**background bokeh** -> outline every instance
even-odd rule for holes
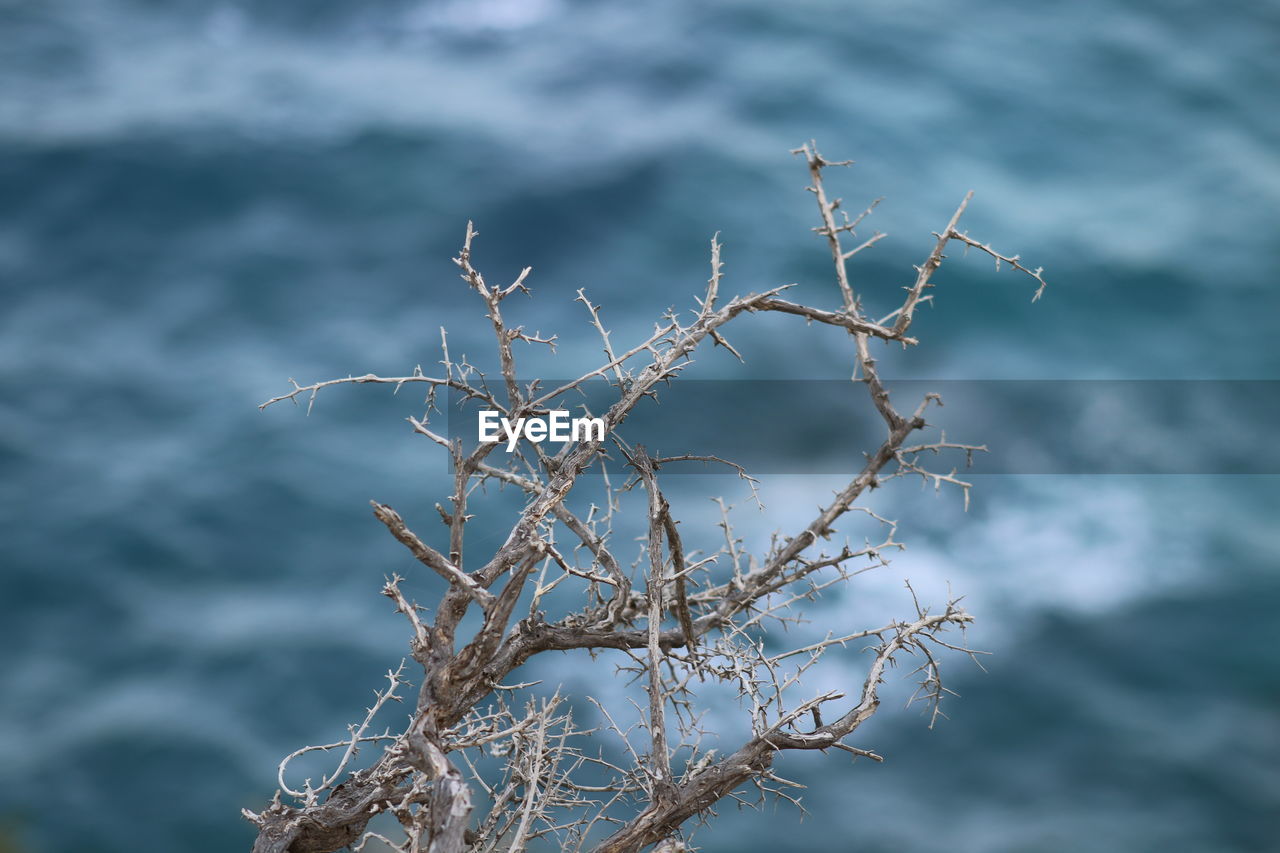
[[[931,379],[1278,379],[1276,270],[1280,260],[1280,6],[1241,0],[1040,4],[1003,0],[812,2],[293,0],[0,0],[0,851],[213,851],[249,849],[253,833],[237,812],[271,796],[277,759],[303,743],[336,739],[405,650],[407,633],[377,591],[386,573],[414,569],[366,509],[374,497],[425,523],[445,491],[441,462],[402,420],[421,411],[419,395],[360,386],[323,395],[314,413],[255,405],[298,381],[431,365],[444,324],[455,351],[482,357],[489,331],[451,262],[469,218],[481,231],[475,259],[494,281],[532,264],[535,297],[510,309],[517,322],[562,336],[558,357],[528,351],[528,373],[568,374],[598,351],[573,293],[585,286],[625,341],[705,282],[710,235],[722,234],[729,292],[798,281],[798,298],[836,304],[801,163],[786,152],[808,138],[858,165],[832,178],[851,205],[885,195],[871,225],[892,235],[858,260],[854,275],[869,304],[890,307],[965,190],[978,192],[964,223],[974,235],[1046,267],[1051,289],[1033,307],[1027,282],[958,252],[938,276],[937,304],[916,322],[923,346],[881,359],[887,376]],[[899,489],[881,498],[910,550],[815,610],[816,630],[907,607],[904,576],[929,600],[964,591],[987,672],[958,659],[948,665],[959,698],[932,732],[917,712],[889,705],[857,738],[890,758],[876,766],[808,755],[783,759],[781,773],[809,784],[803,823],[791,807],[725,813],[696,839],[706,852],[825,848],[870,851],[1260,851],[1280,845],[1279,483],[1271,476],[1080,476],[981,476],[967,515],[955,494]],[[848,340],[779,317],[744,320],[733,337],[746,366],[717,350],[692,367],[704,378],[842,378],[849,370]],[[832,478],[776,475],[764,480],[765,513],[746,524],[757,547],[823,497]],[[683,480],[676,495],[690,527],[708,518],[704,496],[738,486],[713,477]],[[1233,411],[1215,411],[1203,429],[1231,441]],[[582,677],[565,657],[563,681]]]

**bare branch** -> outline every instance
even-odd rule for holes
[[[407,547],[420,562],[432,569],[453,586],[463,590],[478,603],[487,608],[494,600],[493,595],[480,586],[476,581],[450,562],[444,555],[422,542],[405,524],[397,512],[388,506],[371,501],[375,515],[390,531],[395,538]]]
[[[954,239],[985,252],[996,260],[997,271],[1001,263],[1007,264],[1013,268],[1024,273],[1037,281],[1038,285],[1031,301],[1038,301],[1048,285],[1042,277],[1043,267],[1032,270],[1022,265],[1018,255],[1006,256],[997,252],[988,244],[984,244],[970,238],[964,233],[956,231],[953,224],[947,233],[950,239]]]
[[[907,476],[960,489],[967,505],[971,486],[957,472],[986,446],[912,436],[929,427],[924,415],[941,400],[929,393],[913,411],[895,408],[871,350],[873,341],[918,345],[908,332],[953,239],[1033,278],[1044,288],[1042,274],[956,230],[971,193],[939,234],[897,309],[874,321],[861,304],[877,294],[851,282],[847,263],[883,238],[879,232],[846,250],[876,202],[852,219],[823,185],[828,162],[812,142],[794,151],[805,159],[840,299],[834,310],[782,299],[790,284],[743,296],[727,296],[719,235],[710,240],[710,277],[688,307],[669,309],[637,344],[618,352],[599,306],[577,291],[604,357],[560,374],[578,377],[546,391],[541,381],[517,382],[514,342],[555,346],[557,338],[509,323],[501,304],[517,291],[528,294],[528,267],[506,286],[490,286],[471,260],[476,231],[470,222],[455,264],[484,304],[505,395],[498,400],[479,367],[451,355],[446,331],[440,337],[442,376],[350,376],[293,388],[263,405],[307,397],[309,409],[321,389],[340,384],[425,384],[427,409],[408,423],[452,462],[451,494],[428,502],[448,532],[447,554],[426,543],[391,507],[372,501],[373,513],[397,541],[448,585],[427,608],[406,598],[398,575],[390,575],[382,590],[408,622],[411,659],[421,668],[419,692],[403,728],[373,729],[374,722],[407,682],[403,661],[344,740],[291,752],[279,766],[277,796],[263,811],[243,813],[258,829],[254,853],[323,853],[381,845],[401,853],[512,853],[543,845],[600,853],[685,850],[686,822],[706,819],[719,801],[750,803],[753,794],[799,805],[798,785],[773,768],[783,750],[834,750],[880,762],[878,753],[843,742],[880,707],[879,689],[889,669],[910,656],[930,726],[944,718],[943,661],[956,652],[977,661],[978,652],[945,631],[962,631],[973,620],[954,597],[932,612],[910,587],[910,618],[877,617],[870,627],[836,624],[821,632],[806,624],[804,606],[882,565],[900,548],[896,524],[864,505],[868,494],[887,481]],[[758,506],[757,481],[742,466],[711,454],[652,456],[620,433],[634,409],[689,371],[700,348],[721,347],[743,360],[724,332],[739,316],[777,312],[844,329],[852,340],[850,368],[886,429],[856,474],[791,532],[776,532],[761,546],[734,531],[731,509],[719,498],[718,521],[677,520],[659,482],[662,466],[688,462],[724,464],[747,482]],[[438,393],[478,403],[512,420],[538,414],[593,379],[605,379],[611,399],[600,416],[606,432],[567,442],[553,454],[534,441],[516,441],[508,454],[433,426]],[[561,694],[516,671],[532,658],[552,652],[615,667],[611,682],[623,696],[586,696],[601,718],[597,729],[578,728]],[[466,538],[489,490],[516,490],[519,502],[499,543]],[[708,702],[737,698],[745,734],[736,745],[709,729]],[[289,783],[290,763],[307,754],[338,752],[336,765],[317,782]],[[857,660],[866,669],[840,689],[800,694],[810,675],[844,678]],[[615,447],[627,457],[637,477],[615,485],[606,464]],[[647,497],[644,520],[623,511],[627,490],[640,483]],[[624,566],[615,536],[640,533],[635,561]],[[371,765],[352,770],[358,750],[372,743],[383,749]],[[874,529],[857,546],[843,527],[856,519]],[[400,826],[390,831],[369,821],[385,813]],[[598,487],[580,488],[585,473],[599,470]],[[839,667],[824,662],[843,648]]]

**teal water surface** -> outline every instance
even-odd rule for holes
[[[872,225],[891,234],[853,267],[868,304],[889,310],[965,191],[977,191],[965,222],[973,235],[1046,268],[1050,290],[1033,306],[1027,282],[957,252],[937,278],[936,305],[915,324],[922,346],[882,358],[889,376],[934,379],[1276,379],[1280,207],[1280,5],[1259,2],[922,2],[446,2],[0,1],[0,639],[0,850],[247,851],[254,834],[237,812],[270,799],[278,758],[306,742],[337,739],[406,648],[407,633],[377,593],[385,574],[412,568],[366,510],[371,497],[423,519],[447,492],[440,463],[403,422],[420,401],[368,388],[334,390],[313,413],[256,405],[299,381],[370,372],[397,374],[437,360],[438,326],[449,325],[454,350],[482,358],[490,332],[451,262],[469,218],[481,230],[476,259],[494,281],[532,265],[535,297],[513,308],[520,324],[562,335],[558,361],[530,351],[526,369],[560,376],[596,357],[598,343],[572,297],[584,286],[625,341],[705,283],[711,234],[725,242],[725,289],[739,293],[796,281],[795,298],[837,306],[801,163],[786,152],[807,139],[858,164],[834,179],[851,207],[886,195]],[[694,839],[705,851],[801,849],[924,851],[1256,851],[1273,849],[1280,826],[1280,589],[1274,477],[1196,475],[981,477],[968,515],[955,497],[903,489],[885,498],[911,548],[881,576],[817,610],[818,628],[903,606],[902,576],[936,600],[951,582],[980,620],[970,639],[993,653],[984,672],[956,659],[950,719],[936,727],[890,703],[858,740],[890,758],[882,767],[804,756],[785,760],[782,774],[809,784],[803,823],[791,807],[725,814]],[[702,378],[841,379],[850,366],[846,339],[773,317],[744,321],[734,339],[747,365],[715,352],[694,366]],[[832,486],[825,478],[773,476],[765,481],[766,531],[795,521]],[[1207,413],[1203,429],[1225,443],[1243,434],[1228,411]],[[711,519],[694,499],[723,482],[688,484],[689,526]],[[1105,429],[1073,440],[1106,443]]]

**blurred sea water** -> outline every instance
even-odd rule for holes
[[[493,281],[533,265],[534,298],[515,307],[518,323],[562,336],[558,356],[522,352],[528,374],[568,375],[599,347],[573,295],[584,286],[623,340],[636,340],[669,305],[687,306],[706,277],[711,234],[725,242],[725,290],[743,292],[796,281],[796,299],[837,303],[802,165],[786,152],[813,137],[829,156],[859,161],[832,179],[851,207],[885,195],[870,225],[890,235],[852,267],[868,305],[889,309],[965,191],[977,191],[964,223],[974,236],[1045,267],[1050,290],[1033,306],[1028,283],[976,256],[950,258],[937,279],[936,303],[914,326],[922,346],[881,359],[896,379],[1277,379],[1280,245],[1280,5],[1239,0],[1029,4],[1009,0],[592,4],[559,0],[223,2],[196,0],[0,0],[0,704],[0,851],[203,851],[249,849],[253,833],[237,811],[267,802],[279,757],[305,743],[338,738],[406,648],[407,633],[377,593],[385,573],[412,569],[366,509],[371,497],[425,520],[446,489],[441,461],[403,423],[421,399],[370,388],[333,389],[313,412],[256,405],[299,381],[373,372],[396,375],[435,361],[442,324],[454,350],[482,359],[489,330],[451,262],[469,218],[478,224],[477,261]],[[979,476],[968,514],[956,495],[900,488],[883,498],[910,550],[812,613],[817,631],[908,606],[903,577],[931,600],[965,592],[987,673],[957,659],[948,668],[960,697],[937,728],[888,704],[858,739],[890,759],[880,767],[800,756],[781,766],[807,785],[805,821],[788,808],[726,814],[694,839],[707,852],[822,848],[870,851],[1257,851],[1275,848],[1280,826],[1279,484],[1273,476]],[[847,339],[762,316],[735,331],[744,367],[719,350],[690,368],[701,378],[840,379],[850,370]],[[837,485],[833,477],[767,476],[757,548]],[[681,485],[685,525],[713,522],[704,494],[737,488],[730,477]],[[1206,435],[1238,436],[1231,410],[1204,418]]]

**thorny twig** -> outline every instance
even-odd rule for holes
[[[300,385],[262,405],[306,397],[309,409],[323,389],[340,384],[425,385],[427,410],[412,429],[447,450],[453,466],[452,494],[435,508],[447,532],[447,546],[434,546],[391,507],[373,501],[374,515],[444,587],[430,611],[407,598],[394,574],[382,589],[411,627],[410,655],[420,671],[419,693],[405,726],[370,735],[375,720],[405,682],[403,663],[344,741],[299,749],[281,762],[278,795],[265,810],[245,816],[259,827],[254,853],[317,853],[378,843],[402,852],[521,851],[539,838],[552,838],[562,849],[603,853],[686,850],[689,820],[708,816],[722,798],[742,800],[744,786],[800,804],[794,784],[773,770],[774,755],[783,750],[833,749],[879,762],[879,754],[843,741],[877,710],[884,673],[904,654],[918,657],[919,688],[912,700],[928,703],[931,725],[943,715],[939,650],[978,653],[938,635],[973,622],[954,597],[933,612],[910,592],[915,615],[859,630],[835,625],[823,638],[778,650],[766,626],[797,624],[803,603],[885,562],[899,548],[895,525],[860,504],[871,489],[909,474],[962,489],[967,504],[970,483],[924,464],[942,453],[970,457],[985,447],[940,440],[911,444],[936,394],[900,412],[881,379],[873,342],[918,345],[909,332],[918,306],[933,299],[933,278],[952,240],[977,249],[1037,281],[1036,299],[1046,286],[1042,274],[957,230],[971,193],[946,223],[897,308],[876,320],[865,311],[847,263],[884,237],[878,233],[846,249],[875,203],[851,219],[825,189],[826,160],[812,142],[794,150],[806,163],[833,269],[838,308],[809,306],[780,298],[788,286],[725,298],[721,242],[711,240],[711,274],[689,321],[670,310],[639,343],[616,347],[599,306],[577,291],[601,346],[604,362],[549,390],[518,382],[516,344],[555,346],[556,338],[510,326],[502,303],[516,292],[528,294],[529,268],[504,287],[488,284],[473,258],[477,232],[469,222],[456,263],[467,286],[479,296],[494,339],[501,397],[474,363],[453,357],[441,329],[441,375],[357,376]],[[743,360],[724,332],[739,317],[766,311],[844,329],[853,341],[853,375],[887,428],[884,440],[868,452],[862,469],[803,525],[755,549],[734,531],[731,509],[720,500],[719,544],[711,544],[703,531],[681,526],[660,486],[662,466],[697,461],[729,465],[755,493],[756,480],[734,462],[707,455],[652,456],[641,447],[630,448],[617,433],[634,407],[686,371],[696,350],[709,342]],[[544,412],[596,378],[607,378],[615,398],[598,417],[637,473],[634,481],[614,486],[602,461],[612,449],[595,435],[568,442],[553,454],[527,441],[494,457],[494,444],[467,445],[432,428],[437,392],[446,391],[514,419]],[[565,696],[538,694],[538,682],[503,683],[535,655],[575,651],[615,662],[620,688],[635,679],[648,701],[615,708],[595,694],[579,712],[599,717],[598,728],[581,729]],[[488,485],[518,490],[525,502],[500,543],[479,558],[463,548],[474,507]],[[860,687],[795,698],[804,677],[831,651],[861,644],[866,663]],[[625,492],[639,482],[648,496],[639,555],[628,571],[615,542],[629,519],[618,511]],[[318,786],[289,787],[284,771],[300,755],[339,749],[343,754]],[[877,540],[826,548],[842,519],[856,510],[887,529]],[[711,729],[708,714],[713,696],[739,701],[750,725],[741,737]],[[575,487],[599,465],[604,502],[593,504]],[[361,744],[385,746],[371,766],[351,769]],[[370,829],[370,821],[387,814],[394,824]]]

